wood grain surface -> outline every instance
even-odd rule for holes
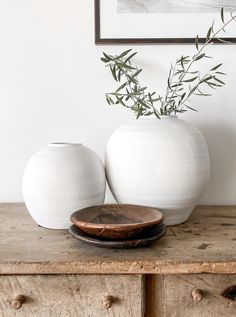
[[[147,285],[149,289],[147,293],[147,317],[219,317],[223,316],[228,317],[232,317],[236,316],[236,301],[225,298],[221,295],[224,290],[230,286],[236,285],[236,275],[202,274],[188,275],[153,275]],[[192,294],[193,290],[199,290],[202,294],[202,299],[199,301],[193,299]],[[150,297],[149,294],[153,294]]]
[[[136,236],[138,238],[143,235],[148,235],[151,230],[163,222],[164,215],[154,208],[125,204],[104,204],[106,205],[101,205],[84,208],[73,213],[70,218],[72,223],[81,230],[89,234],[103,238],[114,239],[132,239]]]
[[[76,240],[66,230],[49,230],[38,226],[32,219],[23,204],[0,204],[0,274],[118,274],[174,274],[197,273],[236,273],[236,207],[211,207],[205,206],[196,208],[189,221],[181,225],[168,228],[167,235],[160,240],[153,243],[151,247],[131,250],[104,250],[90,246]]]
[[[48,275],[38,276],[33,275],[29,276],[0,276],[0,317],[85,317],[96,317],[100,316],[107,317],[143,317],[144,310],[143,305],[143,281],[141,276],[117,276],[113,275],[107,276],[96,276],[62,275],[58,276],[52,275]],[[11,301],[19,294],[25,295],[25,301],[20,309],[15,309],[11,307]],[[104,298],[112,298],[112,303],[110,308],[106,308],[104,304]]]

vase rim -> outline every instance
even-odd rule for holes
[[[160,119],[175,118],[178,118],[178,116],[176,115],[162,115],[161,114]],[[139,119],[143,120],[147,120],[154,119],[160,120],[155,116],[143,116]]]
[[[160,117],[161,119],[172,118],[178,118],[178,116],[176,115],[161,115]]]
[[[62,142],[51,142],[53,143],[49,143],[48,146],[51,147],[68,147],[77,146],[81,146],[82,144],[83,143],[78,143]]]

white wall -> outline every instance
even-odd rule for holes
[[[22,172],[27,161],[35,151],[52,141],[61,141],[82,142],[96,151],[103,158],[106,143],[113,130],[132,117],[132,113],[119,107],[108,107],[104,99],[104,92],[115,87],[111,77],[99,60],[102,51],[119,52],[128,47],[98,47],[94,45],[94,31],[93,0],[0,0],[0,103],[1,107],[0,120],[0,142],[1,146],[0,165],[0,201],[22,201],[21,186]],[[189,113],[181,117],[196,124],[204,133],[208,143],[212,162],[212,174],[210,183],[202,202],[213,204],[232,204],[236,202],[236,46],[219,46],[211,48],[209,53],[216,57],[214,62],[224,62],[224,69],[228,74],[226,80],[227,86],[210,98],[196,99],[200,113]],[[190,46],[136,46],[135,50],[139,52],[136,62],[144,68],[143,81],[161,93],[164,89],[170,62],[183,53],[192,52],[194,48]]]

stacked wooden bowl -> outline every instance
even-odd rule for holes
[[[70,233],[76,238],[87,243],[100,247],[109,248],[132,248],[146,246],[164,236],[166,232],[166,228],[163,220],[163,216],[161,212],[154,208],[134,205],[116,204],[109,204],[85,208],[75,212],[71,216],[71,220],[73,224],[69,229]]]

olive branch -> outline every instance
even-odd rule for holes
[[[205,43],[201,44],[198,35],[195,39],[195,45],[197,52],[191,56],[186,56],[182,55],[170,68],[165,95],[161,96],[154,92],[150,92],[146,86],[142,86],[139,80],[139,75],[143,70],[131,64],[132,59],[137,53],[130,49],[125,51],[119,55],[112,55],[104,53],[101,59],[109,68],[114,79],[121,84],[114,92],[106,93],[106,99],[109,105],[119,104],[134,111],[137,117],[155,115],[158,119],[163,115],[171,115],[184,112],[189,110],[197,111],[195,108],[189,105],[191,101],[190,97],[194,95],[201,96],[211,96],[211,94],[203,91],[205,87],[215,90],[225,85],[222,76],[227,75],[221,69],[222,63],[214,66],[209,71],[202,75],[199,70],[192,70],[193,66],[203,59],[212,58],[205,53],[206,47],[214,42],[214,40],[229,44],[230,42],[220,38],[220,35],[231,22],[236,21],[236,14],[231,10],[230,17],[226,22],[225,18],[224,7],[221,10],[221,21],[222,25],[219,29],[215,30],[214,21],[208,30],[205,39]],[[159,107],[156,107],[156,103],[159,103]]]

